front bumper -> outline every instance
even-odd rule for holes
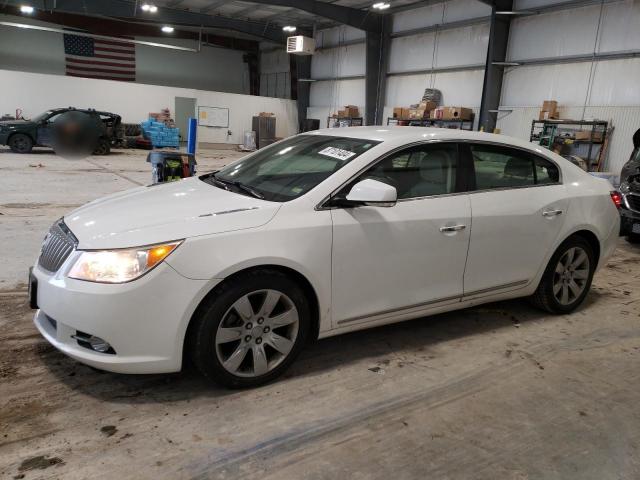
[[[34,323],[43,336],[55,347],[69,356],[81,362],[103,370],[122,373],[163,373],[180,371],[184,338],[188,323],[197,305],[215,283],[207,281],[188,279],[179,274],[166,263],[162,263],[148,274],[132,282],[121,284],[101,284],[71,279],[61,274],[66,268],[61,268],[57,274],[51,274],[37,266],[33,268],[33,274],[37,280],[37,302],[39,309],[34,316]],[[97,336],[107,341],[116,353],[99,353],[84,346],[75,337],[79,332]]]
[[[640,225],[640,211],[633,210],[629,208],[629,204],[627,200],[626,195],[623,194],[622,199],[622,205],[620,209],[621,225],[620,231],[621,235],[628,235],[634,232],[634,225]],[[635,229],[638,230],[640,227],[636,226]],[[639,230],[634,233],[640,233]]]

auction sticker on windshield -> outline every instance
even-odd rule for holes
[[[356,155],[357,153],[346,150],[334,147],[328,147],[317,153],[327,156],[338,159],[343,161],[347,160]]]

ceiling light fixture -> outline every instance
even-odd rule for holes
[[[174,31],[174,27],[168,26],[167,27],[166,25],[161,28],[162,32],[167,33],[173,33]]]
[[[29,5],[24,5],[20,6],[20,12],[26,14],[32,14],[34,11],[34,7]]]
[[[285,26],[281,29],[286,32],[294,32],[298,29],[297,28],[296,26],[291,26],[287,25],[289,26]]]
[[[141,7],[142,10],[146,12],[155,13],[158,11],[158,7],[154,5],[145,3]]]
[[[379,2],[372,5],[372,8],[379,10],[385,10],[389,8],[390,7],[390,3],[384,2]]]

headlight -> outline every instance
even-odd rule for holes
[[[96,251],[83,251],[69,272],[68,276],[75,279],[103,283],[123,283],[131,281],[140,277],[151,270],[160,263],[174,250],[179,246],[182,241],[168,243],[129,249],[106,250]]]
[[[624,193],[628,193],[630,189],[630,187],[628,183],[624,181],[620,184],[619,188],[620,192]]]

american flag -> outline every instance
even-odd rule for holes
[[[135,59],[135,44],[127,41],[106,40],[70,34],[64,34],[64,46],[66,61],[66,75],[69,76],[134,82],[136,66]]]

